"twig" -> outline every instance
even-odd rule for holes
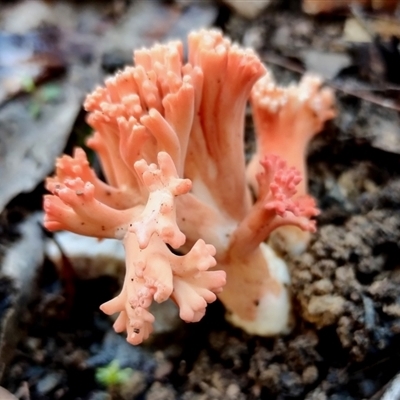
[[[326,85],[331,87],[336,90],[380,106],[393,110],[400,111],[400,105],[397,101],[380,97],[373,94],[371,92],[382,90],[378,88],[373,88],[368,91],[365,89],[349,88],[344,85],[340,85],[331,81],[326,81]],[[263,55],[264,60],[268,63],[275,65],[296,73],[303,74],[307,71],[296,63],[286,58],[274,54],[268,53]],[[400,91],[400,87],[396,86],[384,87],[384,89],[396,90]]]

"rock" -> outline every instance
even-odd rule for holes
[[[400,318],[400,304],[396,303],[395,304],[385,305],[383,307],[383,312],[391,316],[398,318]]]
[[[175,390],[171,387],[167,386],[163,386],[160,382],[154,382],[147,393],[145,397],[146,400],[175,400],[176,398],[176,394]]]
[[[302,374],[302,379],[304,383],[304,384],[309,385],[315,383],[318,378],[319,374],[317,367],[315,365],[311,365],[311,366],[306,367]]]
[[[337,295],[330,295],[326,294],[328,295],[313,296],[310,300],[305,311],[305,318],[310,322],[315,323],[318,328],[321,328],[332,324],[340,317],[344,310],[346,300],[342,297]]]
[[[124,338],[113,331],[109,331],[106,335],[100,348],[93,356],[86,360],[85,366],[88,368],[95,368],[106,365],[113,361],[118,362],[120,368],[130,368],[141,371],[149,376],[153,374],[156,363],[153,356],[145,351],[142,347],[130,345]]]
[[[63,374],[56,372],[51,372],[40,379],[36,385],[36,390],[40,396],[43,396],[47,395],[57,387],[60,383],[63,378]]]
[[[241,391],[240,387],[236,384],[231,383],[226,389],[226,395],[229,400],[234,400],[238,398],[241,393]]]
[[[123,383],[120,389],[121,396],[125,400],[130,400],[135,398],[146,389],[147,385],[146,376],[139,371],[135,371],[130,378],[130,379]]]
[[[237,13],[245,18],[252,19],[256,17],[265,9],[272,3],[272,0],[267,0],[247,1],[227,0],[223,0],[223,2],[233,9]]]
[[[305,50],[302,55],[303,60],[305,64],[307,71],[316,73],[321,76],[325,79],[330,80],[336,77],[341,70],[345,68],[350,66],[352,63],[350,56],[344,53],[338,53],[326,52],[315,50]]]
[[[87,400],[112,400],[112,398],[110,394],[105,391],[96,391],[92,393],[91,393]]]
[[[327,400],[328,398],[328,397],[325,392],[321,387],[318,387],[307,395],[305,399],[308,400]]]
[[[113,239],[104,239],[100,241],[95,238],[82,236],[66,231],[62,231],[54,234],[54,240],[50,239],[46,241],[46,255],[54,264],[60,267],[62,262],[60,248],[64,254],[71,262],[78,278],[83,279],[91,279],[106,275],[123,278],[125,269],[125,255],[123,246],[121,241]]]
[[[324,278],[326,279],[321,279],[317,281],[312,284],[312,292],[318,295],[323,295],[328,294],[332,292],[334,287],[332,282],[328,279]]]
[[[348,18],[345,23],[343,30],[343,39],[350,42],[366,43],[371,42],[372,39],[369,33],[361,24],[356,18]]]
[[[1,107],[0,112],[0,173],[0,211],[15,196],[23,192],[28,192],[34,189],[54,168],[54,160],[63,150],[81,106],[81,99],[76,91],[64,82],[58,87],[63,96],[55,103],[41,104],[41,116],[37,120],[28,112],[29,100],[14,99]]]

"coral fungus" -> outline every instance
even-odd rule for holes
[[[51,193],[44,198],[45,227],[51,230],[65,229],[82,235],[123,240],[126,253],[126,274],[122,290],[118,296],[100,307],[107,314],[120,313],[114,325],[116,331],[127,331],[127,340],[135,345],[149,337],[154,319],[148,308],[153,301],[162,302],[171,297],[178,306],[182,320],[194,323],[203,317],[207,304],[214,301],[217,294],[225,306],[231,321],[249,332],[260,334],[274,334],[289,330],[290,304],[286,285],[290,282],[286,265],[265,242],[273,231],[288,224],[310,232],[316,230],[312,217],[318,213],[314,201],[306,194],[304,161],[307,142],[332,115],[333,96],[329,90],[320,88],[320,81],[305,77],[297,88],[282,89],[275,87],[265,67],[254,52],[232,43],[217,30],[202,30],[190,34],[188,40],[188,63],[184,64],[182,42],[173,42],[135,51],[133,67],[127,67],[87,96],[84,106],[88,113],[88,122],[95,131],[86,144],[98,154],[107,184],[97,177],[81,148],[76,149],[72,157],[65,155],[57,160],[55,176],[47,179],[47,188]],[[257,134],[258,150],[246,172],[244,152],[244,120],[246,105],[251,96]],[[249,182],[255,190],[256,198],[253,202]]]

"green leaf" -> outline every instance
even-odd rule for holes
[[[46,102],[50,102],[58,99],[61,95],[61,89],[59,85],[55,84],[47,84],[42,87],[40,91],[40,96],[42,101]]]
[[[108,388],[118,386],[128,381],[134,372],[134,370],[130,368],[121,369],[119,365],[118,361],[114,360],[106,366],[97,368],[95,375],[97,382]]]

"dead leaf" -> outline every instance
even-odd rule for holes
[[[114,29],[110,29],[102,39],[101,43],[102,53],[118,50],[132,54],[132,50],[145,46],[152,46],[154,42],[172,39],[179,39],[186,41],[187,34],[192,30],[206,27],[212,24],[216,17],[217,13],[217,7],[213,4],[192,4],[182,8],[174,6],[158,1],[140,1],[134,3],[126,12],[125,16]]]
[[[227,0],[223,0],[223,3],[227,4],[231,8],[240,15],[248,19],[252,19],[258,16],[264,10],[274,1],[268,0],[247,1]]]
[[[3,387],[0,386],[0,399],[5,400],[18,400],[16,396],[15,396]]]
[[[22,91],[32,91],[37,83],[58,75],[66,71],[66,62],[59,47],[60,33],[58,29],[49,27],[23,34],[13,34],[5,32],[0,32],[0,104],[12,96]]]
[[[42,105],[40,118],[36,119],[29,113],[30,99],[14,99],[0,108],[0,180],[0,211],[15,196],[23,192],[28,192],[32,190],[53,170],[55,159],[63,150],[77,116],[81,108],[81,95],[67,83],[60,83],[60,90],[63,96],[55,103],[47,103]]]
[[[307,70],[308,71],[314,72],[320,75],[324,78],[329,80],[334,78],[343,69],[351,65],[351,58],[347,54],[343,53],[321,52],[323,51],[314,50],[308,49],[310,50],[306,50],[302,53],[302,57]]]

